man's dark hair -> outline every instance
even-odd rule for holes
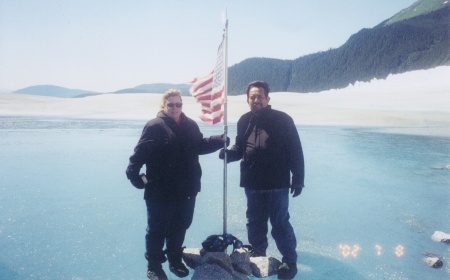
[[[257,80],[258,81],[254,81],[250,83],[249,83],[246,90],[247,98],[247,100],[249,96],[249,92],[252,87],[262,88],[264,89],[264,93],[266,97],[269,95],[270,90],[269,86],[266,82]]]

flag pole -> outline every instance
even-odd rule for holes
[[[226,10],[225,11],[225,15],[224,21],[225,19],[224,38],[224,46],[223,50],[224,60],[224,67],[223,71],[224,75],[224,95],[223,93],[224,101],[224,113],[223,124],[224,122],[223,131],[225,139],[226,139],[228,133],[227,116],[227,102],[228,80],[227,54],[228,48],[228,22]],[[223,171],[224,175],[223,182],[223,235],[227,234],[227,153],[225,153],[224,160],[224,164]],[[227,148],[226,141],[224,144],[225,151]]]

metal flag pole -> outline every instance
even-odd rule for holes
[[[224,94],[223,92],[224,101],[223,105],[224,107],[224,111],[223,124],[224,122],[223,130],[224,136],[227,140],[228,129],[227,122],[227,101],[228,79],[227,54],[228,46],[228,22],[227,15],[225,10],[224,18],[225,22],[224,35],[224,46],[223,50],[224,60],[224,67],[223,71],[224,75]],[[225,153],[224,158],[224,165],[223,170],[224,174],[223,183],[223,235],[227,234],[227,153]],[[224,151],[228,148],[225,140],[224,147]]]

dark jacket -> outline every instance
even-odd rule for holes
[[[292,118],[284,112],[273,110],[270,106],[266,106],[257,117],[251,112],[246,113],[238,120],[236,142],[227,154],[227,158],[229,162],[241,159],[241,169],[240,186],[256,190],[265,190],[285,188],[292,186],[304,187],[304,161],[302,147],[298,133]]]
[[[165,199],[195,196],[201,190],[201,177],[202,173],[199,161],[199,155],[211,153],[223,147],[224,143],[221,136],[213,136],[209,138],[204,138],[196,122],[186,116],[182,112],[180,125],[171,118],[161,112],[155,119],[148,121],[144,128],[140,139],[134,150],[134,154],[130,158],[129,164],[126,172],[129,180],[138,178],[141,167],[146,164],[146,175],[148,182],[145,186],[145,199],[150,198]]]

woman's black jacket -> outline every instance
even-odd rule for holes
[[[199,155],[207,154],[216,151],[224,146],[224,142],[222,136],[212,136],[209,138],[204,138],[198,127],[197,123],[182,113],[181,116],[181,122],[178,124],[171,118],[160,112],[155,119],[148,121],[144,128],[139,141],[134,150],[134,154],[130,158],[129,164],[126,172],[127,176],[131,181],[140,179],[139,174],[141,168],[145,163],[146,167],[146,175],[148,182],[145,186],[144,199],[152,198],[163,199],[193,197],[200,191],[202,170],[199,161]]]

